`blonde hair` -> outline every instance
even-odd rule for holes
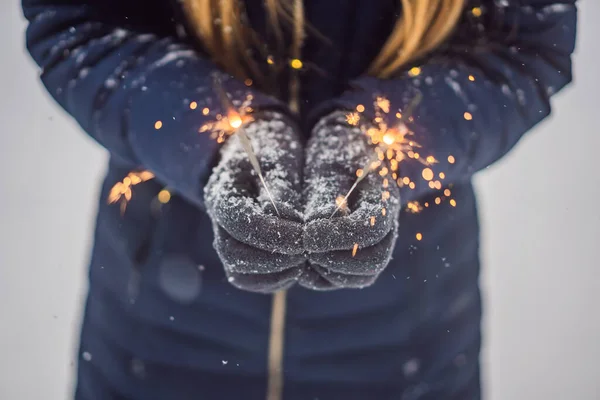
[[[435,49],[447,38],[457,24],[466,0],[399,0],[402,7],[402,17],[398,19],[389,37],[367,71],[369,75],[386,79],[403,67]],[[214,60],[226,71],[239,78],[257,78],[260,74],[260,67],[248,52],[249,48],[261,49],[258,39],[245,20],[245,13],[239,0],[183,0],[185,9],[195,33]],[[265,0],[265,6],[270,27],[274,32],[280,50],[284,45],[282,35],[282,19],[292,26],[293,38],[289,52],[292,58],[299,58],[306,31],[312,29],[304,20],[303,0]]]

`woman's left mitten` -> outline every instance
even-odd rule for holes
[[[373,159],[374,150],[361,130],[347,124],[343,113],[335,113],[321,120],[314,128],[307,147],[304,194],[306,199],[304,237],[304,246],[308,253],[309,269],[300,280],[301,284],[318,289],[329,289],[349,287],[364,287],[373,284],[380,273],[389,263],[396,241],[401,204],[398,186],[387,183],[376,171],[368,173],[365,169]],[[360,168],[366,174],[340,209],[340,200],[348,193],[357,179],[357,172]]]

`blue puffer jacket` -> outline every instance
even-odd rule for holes
[[[418,87],[424,98],[415,112],[413,128],[426,150],[440,160],[435,173],[444,171],[454,204],[441,191],[426,185],[402,189],[404,202],[419,200],[424,207],[420,213],[403,212],[394,259],[375,284],[367,289],[317,292],[295,287],[288,291],[283,338],[270,335],[272,296],[238,291],[227,282],[213,247],[211,225],[202,205],[202,187],[214,162],[218,144],[197,129],[222,111],[209,77],[216,68],[202,53],[189,31],[180,3],[175,0],[23,0],[24,13],[29,22],[26,45],[42,71],[41,78],[49,93],[95,139],[111,153],[111,159],[100,199],[94,249],[89,273],[90,285],[83,327],[76,399],[81,400],[266,399],[269,344],[283,339],[283,400],[422,399],[479,399],[480,304],[477,211],[471,176],[504,155],[521,136],[550,113],[549,97],[570,82],[576,23],[575,0],[485,0],[467,7],[455,35],[439,50],[414,66],[421,67],[388,80],[361,77],[387,37],[400,11],[396,0],[357,0],[305,1],[306,20],[328,40],[310,34],[302,51],[305,68],[301,73],[301,121],[310,121],[314,111],[371,104],[374,94],[386,96],[394,107],[401,107]],[[123,213],[118,205],[107,205],[110,188],[133,170],[150,169],[157,178],[134,186],[132,199]],[[266,35],[262,0],[246,0],[246,9],[253,28]],[[254,93],[256,106],[279,103],[232,78],[224,84],[232,93],[240,89]],[[175,194],[157,214],[153,200],[165,185]],[[403,172],[419,182],[420,169],[407,163]],[[286,88],[284,72],[280,86]]]

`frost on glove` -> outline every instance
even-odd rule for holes
[[[334,113],[323,119],[315,126],[307,147],[304,196],[306,201],[303,239],[304,247],[308,254],[310,269],[299,282],[314,289],[322,289],[346,287],[363,287],[372,284],[390,261],[397,235],[399,211],[401,207],[399,191],[394,184],[384,189],[382,177],[375,172],[369,173],[351,194],[346,205],[332,216],[338,205],[335,200],[346,195],[357,178],[356,171],[368,164],[374,154],[366,136],[358,128],[347,125],[344,113]]]
[[[205,200],[209,216],[212,220],[215,237],[214,246],[222,261],[229,281],[238,288],[258,292],[271,292],[291,286],[301,273],[301,266],[305,263],[304,250],[302,243],[301,186],[301,171],[303,160],[303,148],[293,127],[283,115],[274,113],[266,113],[244,127],[260,163],[262,172],[276,205],[278,215],[266,191],[252,165],[239,137],[235,134],[227,140],[220,152],[220,160],[214,169],[205,189]]]

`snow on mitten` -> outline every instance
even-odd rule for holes
[[[305,263],[304,250],[302,245],[301,172],[303,160],[303,147],[294,128],[283,115],[275,113],[265,113],[258,119],[245,126],[245,131],[250,139],[268,187],[274,199],[278,215],[258,175],[251,164],[238,135],[230,137],[220,151],[220,160],[214,169],[205,188],[205,199],[208,214],[212,220],[215,237],[214,246],[223,263],[228,280],[237,288],[259,292],[270,292],[291,286],[300,274],[300,267]]]
[[[364,287],[372,284],[390,261],[397,237],[399,212],[401,207],[399,189],[395,184],[384,189],[382,176],[375,172],[367,174],[350,196],[345,206],[332,216],[339,204],[336,200],[345,196],[357,179],[357,171],[369,163],[374,153],[365,134],[357,128],[346,124],[345,113],[337,112],[321,120],[314,128],[306,150],[305,182],[304,197],[306,201],[303,239],[304,247],[308,254],[310,269],[299,278],[300,284],[315,289],[350,287]]]

